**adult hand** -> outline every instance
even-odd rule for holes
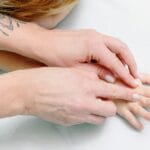
[[[71,125],[83,123],[99,124],[107,117],[113,116],[116,112],[116,108],[113,103],[108,100],[111,99],[117,99],[134,100],[139,97],[134,93],[132,89],[124,88],[119,88],[114,84],[110,84],[103,81],[98,78],[96,70],[89,72],[82,69],[76,68],[37,68],[39,69],[22,70],[10,73],[9,74],[10,78],[13,77],[13,82],[15,79],[18,84],[18,88],[17,92],[24,104],[22,114],[30,115],[34,115],[40,117],[45,120],[51,121],[59,124],[66,125]],[[107,99],[107,101],[103,101],[102,98]]]
[[[48,65],[55,66],[62,66],[64,67],[69,66],[73,66],[80,63],[90,62],[94,59],[98,64],[103,66],[113,73],[115,75],[116,75],[126,83],[132,87],[136,87],[138,84],[137,80],[134,78],[138,78],[135,60],[134,59],[129,49],[124,43],[117,39],[106,35],[101,34],[93,30],[81,30],[77,31],[59,30],[52,30],[50,31],[43,29],[41,33],[41,30],[37,31],[36,38],[34,35],[31,38],[33,42],[29,44],[29,48],[32,53],[32,54],[36,60],[40,61]],[[129,71],[125,68],[124,64],[128,65],[129,69]],[[31,54],[27,57],[32,57]]]
[[[1,14],[1,22],[0,41],[1,45],[0,49],[12,52],[38,60],[47,65],[58,66],[63,66],[67,67],[69,66],[73,66],[79,63],[91,62],[92,60],[96,61],[100,65],[105,67],[115,75],[118,75],[120,79],[121,79],[129,85],[133,87],[137,86],[138,82],[134,79],[138,77],[137,72],[136,65],[133,57],[130,51],[126,45],[117,39],[112,37],[101,34],[93,30],[81,30],[77,31],[61,30],[48,30],[41,27],[33,23],[26,23]],[[125,70],[124,64],[128,65],[130,73],[127,68]],[[5,26],[6,23],[9,26]]]

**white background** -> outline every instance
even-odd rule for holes
[[[68,128],[49,123],[33,117],[13,117],[15,118],[1,119],[0,122],[0,150],[92,150],[150,150],[150,122],[142,120],[145,126],[144,131],[138,132],[134,130],[119,117],[115,117],[108,120],[101,126],[83,125],[74,126]],[[139,70],[143,72],[150,72],[150,8],[150,4],[149,0],[81,0],[80,4],[79,4],[69,16],[60,26],[62,28],[70,28],[74,29],[87,28],[92,28],[96,29],[100,32],[118,37],[127,43],[134,54],[138,63]]]

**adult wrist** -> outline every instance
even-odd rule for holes
[[[0,118],[6,117],[19,115],[24,114],[25,108],[24,95],[23,97],[24,88],[22,82],[22,78],[16,75],[18,71],[15,72],[9,73],[1,75],[0,78],[0,98],[1,96],[0,103]]]

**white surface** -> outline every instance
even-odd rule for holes
[[[142,120],[145,126],[145,130],[140,133],[134,130],[118,117],[115,117],[106,121],[103,125],[100,126],[82,125],[66,128],[46,122],[40,120],[36,118],[24,117],[17,117],[13,118],[5,119],[0,120],[0,150],[92,150],[150,150],[150,121],[149,123],[143,120]],[[140,70],[150,72],[150,27],[150,8],[149,10],[150,4],[149,0],[82,0],[78,6],[73,12],[61,25],[61,27],[68,28],[94,28],[101,32],[119,37],[127,43],[132,50],[136,57]]]

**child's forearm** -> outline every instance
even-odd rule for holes
[[[0,69],[1,69],[7,72],[13,71],[17,70],[22,69],[34,68],[43,66],[45,65],[41,63],[25,57],[18,55],[14,53],[4,51],[0,51]]]

